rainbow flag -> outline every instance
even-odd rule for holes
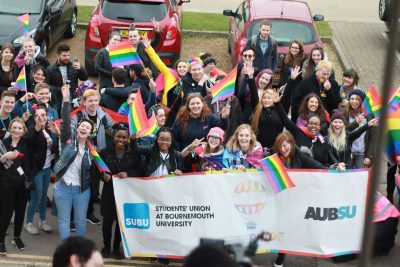
[[[20,20],[24,25],[24,33],[26,36],[29,31],[29,14],[27,13],[23,15],[22,15],[18,17],[17,16],[18,20]]]
[[[378,94],[374,86],[375,85],[371,85],[369,90],[362,104],[363,111],[366,116],[371,115],[369,114],[374,114],[375,117],[379,117],[382,104],[381,96]]]
[[[143,137],[151,135],[157,133],[159,129],[154,112],[152,116],[149,120],[148,119],[150,127],[147,129],[143,130],[138,133],[138,137]]]
[[[396,112],[400,107],[400,87],[396,87],[393,91],[392,90],[393,94],[390,98],[388,106],[388,113]]]
[[[109,54],[111,63],[113,67],[124,66],[132,64],[143,64],[137,52],[130,42],[128,41],[125,41],[112,45],[109,46]]]
[[[15,87],[19,89],[21,91],[27,91],[26,79],[25,70],[25,66],[23,66],[17,78],[15,83]]]
[[[106,172],[111,174],[111,172],[107,166],[98,153],[93,146],[88,140],[87,143],[90,152],[94,159],[94,161],[98,168],[100,172]]]
[[[400,108],[396,111],[388,114],[387,129],[387,141],[385,151],[385,155],[388,161],[392,164],[396,164],[396,156],[400,156]]]
[[[261,159],[259,162],[265,173],[269,182],[273,189],[275,193],[277,193],[286,189],[294,187],[295,185],[288,175],[286,169],[282,163],[278,155],[275,154],[268,157]]]
[[[150,128],[149,121],[146,115],[145,106],[144,106],[140,90],[139,90],[137,95],[133,103],[130,107],[130,112],[129,110],[128,118],[130,134],[136,134],[138,139],[138,133],[139,133],[144,130],[146,130]]]
[[[211,87],[212,103],[223,100],[234,94],[235,82],[236,81],[237,67],[235,67],[230,73],[221,80]]]

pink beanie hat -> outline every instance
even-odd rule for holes
[[[216,136],[219,136],[220,140],[221,138],[221,143],[223,143],[224,139],[224,132],[221,128],[217,127],[213,127],[213,129],[212,127],[207,135],[207,140],[208,138],[211,134],[212,134]]]

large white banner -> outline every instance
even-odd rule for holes
[[[246,172],[203,174],[196,174],[163,178],[145,178],[113,179],[115,195],[125,252],[125,256],[158,256],[180,257],[185,256],[198,245],[201,238],[223,239],[229,243],[246,243],[262,231],[267,231],[271,240],[267,242],[259,242],[259,252],[270,251],[324,257],[330,257],[360,250],[368,182],[368,174],[366,170],[340,173],[333,171],[305,171],[295,170],[288,173],[296,186],[278,193],[274,193],[263,172]]]

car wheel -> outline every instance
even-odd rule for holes
[[[389,4],[389,0],[379,0],[379,18],[383,21],[388,21],[389,19],[389,10],[390,12]]]
[[[85,66],[86,72],[87,72],[89,76],[96,76],[98,75],[95,70],[94,65],[95,64],[90,64],[86,59],[85,61]]]
[[[76,32],[77,26],[77,12],[75,9],[74,11],[71,18],[70,24],[68,28],[65,32],[64,35],[66,38],[70,38],[74,37]]]
[[[40,51],[45,57],[47,56],[48,42],[46,39],[44,39],[41,44],[40,47]]]

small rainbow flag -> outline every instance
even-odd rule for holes
[[[151,135],[157,133],[159,129],[154,112],[152,116],[148,121],[149,121],[150,128],[143,130],[138,133],[138,137],[143,137]]]
[[[23,66],[17,78],[15,83],[15,87],[19,89],[21,91],[27,91],[26,79],[25,70],[25,66]]]
[[[221,80],[214,85],[211,89],[212,100],[212,104],[218,101],[224,100],[225,99],[234,94],[235,82],[236,81],[237,67],[235,67],[230,73]]]
[[[369,90],[362,104],[363,111],[366,116],[371,115],[369,114],[374,114],[375,117],[379,117],[382,104],[381,97],[377,92],[374,86],[375,85],[371,85]]]
[[[112,174],[111,173],[111,172],[107,166],[98,153],[93,146],[88,140],[87,143],[90,152],[94,159],[94,161],[98,168],[100,172],[104,172]]]
[[[400,156],[400,108],[396,111],[388,114],[387,129],[387,141],[385,151],[385,155],[388,161],[393,164],[396,164],[396,156]]]
[[[261,159],[259,162],[265,173],[269,182],[273,189],[275,193],[281,192],[286,189],[294,187],[295,185],[287,173],[286,169],[282,163],[281,160],[277,154],[275,154],[268,157]]]
[[[23,15],[22,15],[18,17],[17,16],[18,20],[20,20],[24,25],[24,33],[26,36],[29,31],[29,14],[27,13]]]
[[[396,112],[400,107],[400,87],[396,87],[392,92],[394,92],[389,101],[388,108],[388,113]]]
[[[137,95],[133,103],[130,107],[130,112],[129,110],[128,118],[130,134],[136,134],[138,139],[138,133],[142,132],[140,131],[146,130],[150,128],[149,121],[146,115],[145,108],[145,107],[142,100],[141,91],[139,90]]]
[[[132,64],[143,64],[137,52],[130,42],[128,41],[124,41],[116,44],[112,45],[109,46],[109,52],[110,60],[112,64],[113,67],[124,66]]]

